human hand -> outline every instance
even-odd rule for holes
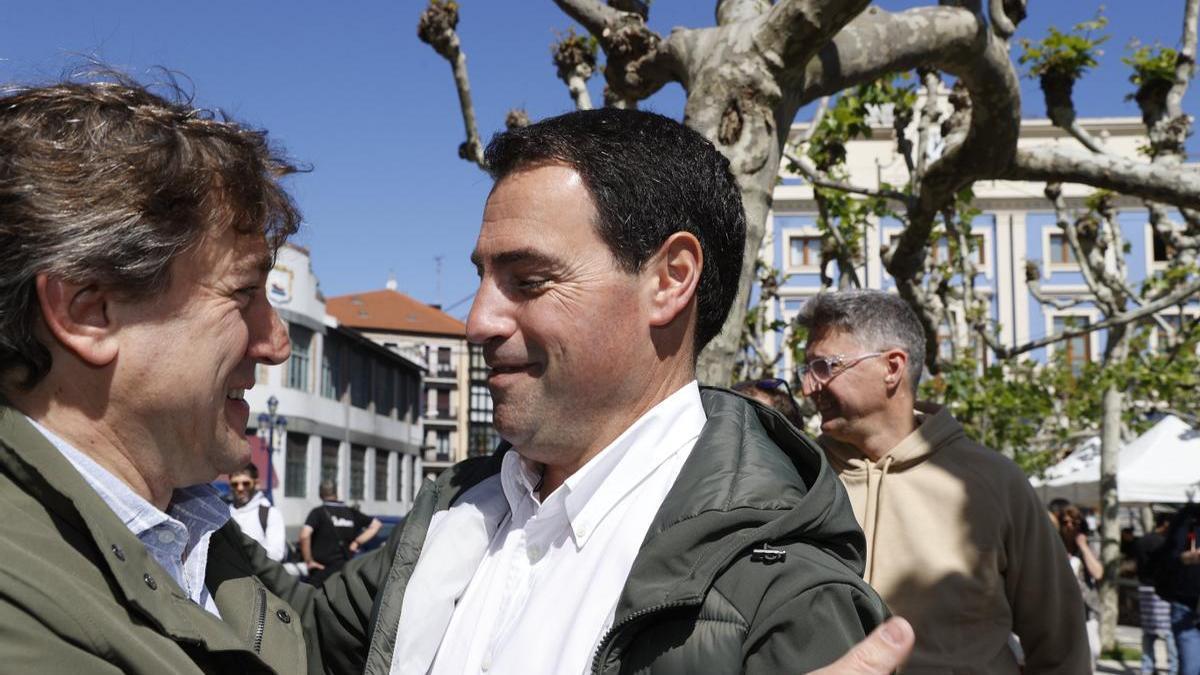
[[[1077,532],[1074,537],[1075,544],[1081,549],[1085,548],[1089,546],[1088,539],[1087,535],[1082,532]]]
[[[321,570],[326,569],[324,565],[315,561],[306,562],[306,567],[310,573],[315,570]]]
[[[897,670],[910,655],[915,641],[915,636],[911,625],[901,617],[892,617],[878,627],[869,635],[834,663],[811,673],[811,675],[886,675]]]
[[[1180,558],[1182,564],[1189,565],[1193,565],[1200,564],[1200,550],[1189,550],[1181,553]]]
[[[359,550],[360,546],[359,542],[356,540],[352,540],[349,545],[348,548],[351,553],[355,553]]]

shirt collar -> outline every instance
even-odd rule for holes
[[[188,530],[188,550],[197,543],[202,536],[223,526],[230,517],[227,505],[221,500],[218,492],[209,484],[202,484],[176,489],[166,512],[160,510],[134,491],[122,480],[56,434],[34,420],[26,419],[56,447],[136,537],[164,523],[172,523]]]
[[[559,490],[563,492],[564,511],[577,547],[584,546],[597,525],[616,505],[664,462],[694,441],[699,435],[706,421],[697,382],[693,380],[650,409],[592,459],[564,481]],[[541,480],[541,465],[521,457],[514,451],[504,457],[501,470],[501,485],[512,512],[517,514],[520,504],[533,499],[533,494]]]

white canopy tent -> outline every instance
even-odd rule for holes
[[[1120,449],[1118,459],[1118,493],[1120,503],[1179,503],[1200,500],[1200,433],[1175,416],[1167,415],[1150,429]],[[1031,480],[1043,502],[1060,497],[1082,505],[1099,505],[1100,443],[1099,438],[1090,438],[1058,464],[1050,468],[1042,479]]]

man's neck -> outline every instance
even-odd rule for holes
[[[15,402],[16,408],[28,417],[49,430],[127,485],[130,489],[160,510],[165,512],[169,505],[173,492],[173,486],[162,469],[160,461],[156,462],[149,458],[138,458],[125,450],[127,444],[123,442],[120,435],[102,420],[89,419],[80,411],[50,402],[40,405],[23,400]]]
[[[546,453],[547,456],[573,457],[573,461],[565,462],[543,463],[543,473],[541,482],[537,491],[539,499],[543,500],[557,490],[561,485],[613,442],[647,413],[686,385],[695,380],[695,373],[689,370],[671,378],[664,378],[640,401],[631,402],[625,415],[620,417],[609,417],[613,421],[601,428],[582,451],[562,453]]]
[[[869,425],[869,430],[861,437],[849,442],[873,462],[878,462],[895,448],[903,440],[916,430],[918,422],[910,405],[906,410],[890,412]]]

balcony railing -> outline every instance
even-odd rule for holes
[[[436,365],[431,375],[435,377],[444,378],[456,378],[457,370],[452,364],[437,364]]]
[[[426,419],[451,420],[457,419],[457,412],[446,409],[435,409],[433,410],[426,410]]]

